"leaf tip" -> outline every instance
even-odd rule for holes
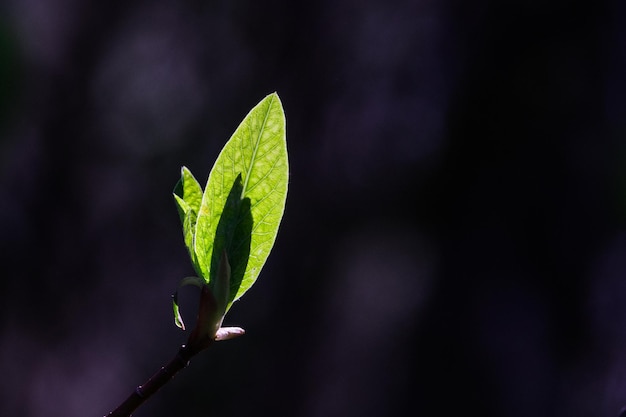
[[[181,315],[180,312],[177,299],[178,292],[172,295],[173,310],[175,325],[180,328],[180,329],[185,330],[185,326]]]

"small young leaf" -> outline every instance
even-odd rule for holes
[[[178,289],[182,288],[183,286],[192,285],[198,286],[201,289],[204,284],[204,280],[198,277],[185,277],[181,282],[176,292],[172,295],[173,309],[174,317],[176,326],[185,331],[185,326],[182,318],[178,304]]]
[[[183,166],[181,169],[181,178],[176,185],[174,189],[174,195],[178,204],[179,214],[181,218],[181,221],[184,221],[184,217],[189,209],[191,209],[198,214],[201,202],[203,193],[201,186],[189,170],[189,169]],[[181,201],[185,203],[184,206],[181,206]]]
[[[227,309],[253,285],[266,261],[275,240],[284,209],[288,185],[288,164],[284,112],[278,95],[274,93],[266,97],[248,113],[221,152],[210,174],[201,202],[195,227],[194,251],[201,274],[212,287],[216,279],[222,251],[226,250],[231,269],[230,290]]]
[[[198,274],[202,275],[194,249],[195,234],[197,217],[200,207],[203,191],[197,181],[186,167],[182,167],[181,172],[181,178],[175,187],[174,192],[174,196],[183,227],[184,240],[192,261],[193,266]]]

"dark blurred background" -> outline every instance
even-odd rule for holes
[[[104,416],[174,355],[187,336],[173,324],[170,297],[182,277],[192,274],[171,192],[184,164],[204,183],[217,154],[249,109],[270,92],[278,91],[287,115],[291,189],[277,243],[255,287],[230,311],[225,324],[245,327],[246,337],[218,344],[203,354],[137,412],[135,416],[459,416],[616,416],[626,401],[626,4],[619,1],[316,1],[151,1],[5,0],[0,5],[0,219],[1,234],[0,416]],[[193,322],[197,291],[183,290],[183,314]]]

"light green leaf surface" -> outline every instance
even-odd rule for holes
[[[195,246],[195,234],[197,217],[199,212],[203,193],[202,188],[192,174],[186,167],[182,167],[181,172],[181,177],[174,189],[174,196],[183,227],[184,240],[196,272],[201,276],[201,271],[194,248]]]
[[[195,232],[188,232],[193,236],[195,261],[199,273],[212,288],[216,279],[221,253],[225,248],[231,268],[230,291],[227,309],[249,289],[256,280],[273,246],[284,210],[288,184],[288,163],[286,143],[285,117],[278,94],[274,93],[266,97],[248,113],[221,152],[209,176],[195,223]],[[179,210],[187,214],[194,211],[194,204],[197,200],[197,190],[194,186],[187,197],[185,184],[190,180],[183,175],[183,204],[177,199]],[[188,215],[183,221],[192,224],[194,220],[187,220]],[[186,244],[189,238],[185,230]]]
[[[175,186],[174,193],[177,203],[181,200],[185,202],[187,207],[190,208],[197,213],[199,210],[203,193],[201,186],[189,170],[189,169],[183,166],[181,169],[181,178]],[[179,213],[181,217],[181,221],[183,221],[183,217],[186,212],[179,204]]]

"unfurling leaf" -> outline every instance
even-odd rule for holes
[[[185,327],[180,310],[178,304],[178,290],[176,292],[172,295],[173,309],[175,322],[176,326],[185,331]],[[190,285],[194,285],[200,288],[204,285],[204,281],[198,277],[186,277],[179,284],[178,288],[179,289],[185,286]]]

